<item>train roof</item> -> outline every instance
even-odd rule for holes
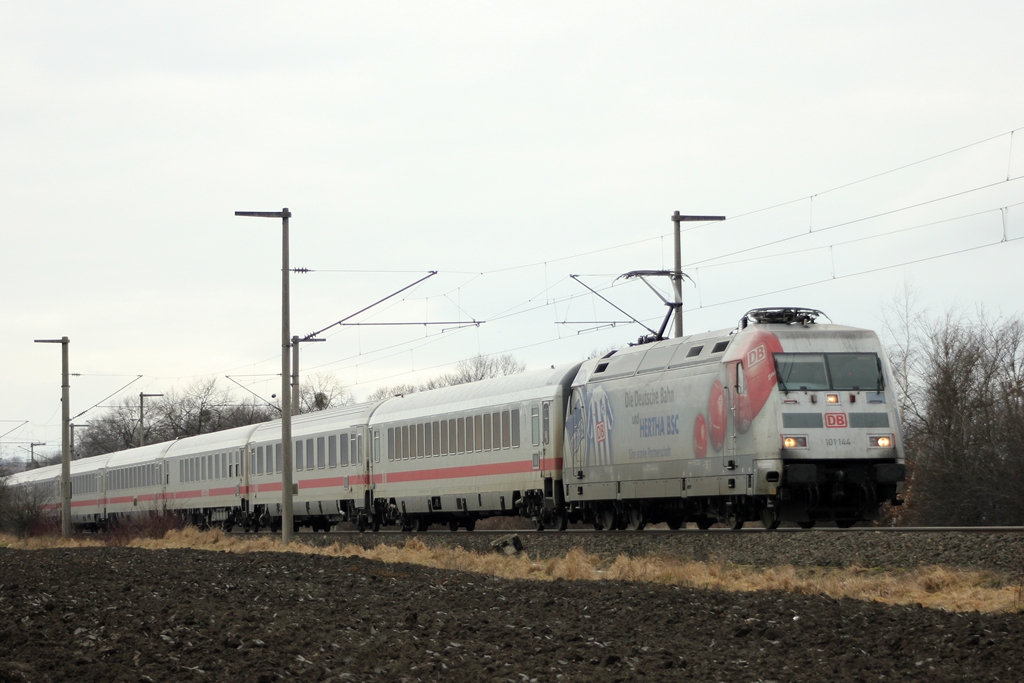
[[[178,457],[187,456],[198,453],[205,453],[222,450],[226,451],[244,446],[248,441],[251,435],[259,428],[260,424],[255,424],[188,437],[172,442],[163,457]]]
[[[556,395],[558,388],[570,382],[580,367],[580,363],[572,363],[539,370],[409,394],[387,400],[378,407],[373,415],[373,420],[392,420],[413,419],[428,415],[435,415],[440,412],[470,410],[495,404],[535,399],[551,398]]]
[[[721,357],[728,347],[735,330],[726,329],[685,336],[623,348],[600,358],[590,359],[584,363],[573,385],[579,386],[588,382],[617,378],[708,362]]]
[[[106,453],[100,455],[84,458],[77,460],[72,460],[71,465],[71,475],[75,475],[97,471],[105,468],[109,459],[117,453]]]
[[[316,412],[297,415],[292,417],[292,432],[293,436],[338,429],[343,429],[366,424],[374,410],[381,402],[376,401],[339,407]],[[254,442],[277,441],[281,439],[281,421],[280,419],[261,424],[251,438]]]
[[[163,442],[111,453],[106,458],[105,466],[110,468],[128,466],[142,463],[143,462],[148,463],[163,457],[168,448],[176,442]]]
[[[825,315],[813,309],[783,308],[779,309],[758,309],[747,313],[736,328],[713,331],[636,345],[612,352],[600,358],[587,360],[583,365],[574,383],[576,387],[591,382],[619,378],[716,361],[725,357],[733,339],[754,330],[765,330],[786,341],[788,347],[795,351],[832,350],[863,350],[865,341],[872,341],[877,347],[877,335],[871,330],[832,324],[817,323],[816,319]],[[829,343],[823,347],[821,339],[828,339]]]
[[[49,480],[60,476],[61,469],[61,465],[51,465],[44,467],[23,471],[11,475],[8,480],[9,484],[14,485],[19,485]]]

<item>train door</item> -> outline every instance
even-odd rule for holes
[[[255,456],[255,447],[252,447],[252,456],[246,458],[246,448],[237,449],[236,456],[239,462],[240,487],[241,508],[246,514],[249,510],[249,496],[251,476],[251,465],[253,464]]]
[[[748,407],[749,401],[743,364],[739,361],[728,364],[728,392],[729,420],[726,443],[726,457],[732,459],[737,455],[737,439],[739,433],[744,433],[750,428],[750,419]]]
[[[572,392],[570,404],[570,411],[565,421],[565,434],[563,452],[567,450],[570,459],[572,475],[578,478],[583,478],[583,467],[585,462],[586,414],[585,402],[581,388],[575,388]]]
[[[381,452],[381,433],[379,429],[368,430],[368,439],[370,440],[369,453],[367,459],[365,472],[366,474],[366,487],[364,491],[363,508],[368,511],[371,508],[373,497],[374,486],[373,473],[377,464],[380,462]]]
[[[532,464],[534,470],[539,469],[542,456],[541,431],[540,407],[535,405],[530,407],[531,425]]]

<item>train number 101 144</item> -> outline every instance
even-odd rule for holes
[[[825,441],[827,446],[847,446],[851,445],[851,439],[847,438],[827,438]]]

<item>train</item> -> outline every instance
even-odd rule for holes
[[[472,531],[479,520],[501,516],[525,517],[539,530],[565,530],[569,524],[592,525],[596,530],[641,529],[654,524],[705,529],[718,522],[736,530],[751,521],[771,529],[786,521],[807,529],[822,521],[843,527],[880,518],[885,505],[899,505],[906,473],[902,436],[891,368],[875,332],[823,322],[820,310],[797,308],[764,308],[746,312],[735,328],[632,345],[585,361],[295,416],[294,422],[293,525],[323,532],[347,521],[362,531],[390,527],[420,532],[435,526]],[[71,513],[76,530],[101,530],[140,515],[172,513],[199,527],[281,530],[282,425],[279,419],[71,462]],[[37,492],[48,514],[60,515],[58,465],[12,474],[10,483]]]

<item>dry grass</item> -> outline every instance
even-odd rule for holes
[[[904,571],[851,568],[796,568],[789,565],[767,568],[745,567],[722,562],[697,562],[650,556],[632,558],[621,555],[610,561],[574,548],[564,557],[546,560],[532,559],[526,554],[511,557],[496,553],[472,553],[458,547],[429,547],[417,538],[408,539],[403,547],[381,544],[368,550],[351,544],[316,547],[294,542],[285,549],[276,537],[224,534],[219,531],[201,532],[192,527],[167,532],[162,539],[140,538],[116,544],[149,549],[181,548],[242,553],[253,552],[291,552],[331,556],[360,557],[385,563],[410,563],[437,568],[468,571],[500,577],[536,580],[620,580],[730,591],[780,591],[904,605],[917,604],[949,611],[1022,612],[1021,584],[990,572],[966,571],[933,566]],[[68,542],[54,536],[21,539],[0,534],[0,547],[30,550],[57,547],[93,547],[107,545],[99,539],[75,538]]]

